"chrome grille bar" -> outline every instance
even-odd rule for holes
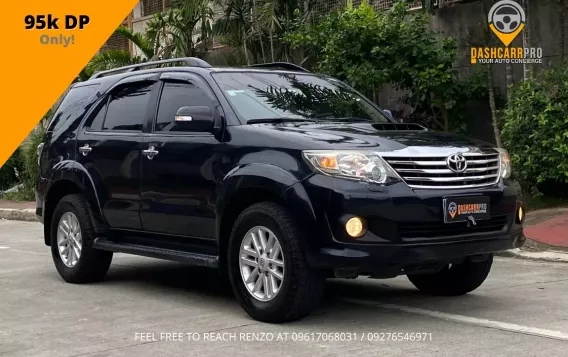
[[[384,160],[391,166],[410,187],[422,189],[451,189],[467,187],[482,187],[496,184],[499,179],[500,168],[499,153],[494,151],[489,153],[465,153],[461,154],[467,159],[467,169],[463,172],[457,173],[449,169],[446,160],[448,156],[425,156],[421,155],[411,156],[395,156],[390,153],[381,155]]]
[[[466,180],[481,180],[489,178],[493,178],[499,176],[496,174],[492,175],[473,176],[455,177],[405,177],[405,180],[410,181],[419,181],[440,182],[460,182]]]

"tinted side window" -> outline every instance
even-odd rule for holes
[[[147,107],[153,83],[138,83],[122,87],[112,93],[108,106],[104,123],[103,130],[115,130],[142,131],[143,123],[145,120]]]
[[[154,131],[182,131],[185,129],[179,126],[174,122],[174,118],[177,112],[181,107],[188,106],[211,106],[212,104],[210,97],[203,90],[192,84],[188,83],[174,83],[166,82],[163,88],[158,109],[158,113]]]
[[[95,115],[91,115],[91,116],[85,124],[85,128],[88,128],[93,131],[100,131],[102,128],[103,121],[104,121],[107,109],[108,98],[107,97],[104,104],[100,106]]]
[[[69,126],[73,122],[84,114],[93,100],[92,98],[96,93],[99,86],[98,84],[94,85],[81,86],[72,88],[67,94],[59,106],[52,120],[49,125],[49,131],[57,131],[65,125]]]

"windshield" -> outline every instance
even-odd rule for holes
[[[318,120],[325,121],[331,120],[344,121],[369,121],[383,123],[390,122],[383,112],[377,109],[364,98],[339,81],[313,75],[255,72],[223,73],[214,73],[214,78],[220,86],[231,105],[240,117],[246,121],[266,119]]]

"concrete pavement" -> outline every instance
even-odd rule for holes
[[[0,356],[249,356],[255,355],[310,356],[380,355],[385,356],[473,355],[480,356],[563,356],[568,349],[568,271],[566,264],[539,262],[498,257],[488,281],[474,293],[463,297],[445,298],[426,296],[420,293],[403,277],[387,280],[335,280],[328,282],[324,303],[313,315],[301,321],[280,325],[265,324],[252,320],[243,312],[234,299],[220,284],[214,271],[163,261],[123,255],[116,255],[106,280],[98,284],[74,285],[63,282],[52,264],[49,248],[42,244],[42,225],[32,222],[0,221]],[[410,333],[422,333],[426,340],[410,342]],[[389,333],[400,333],[402,340],[389,339]]]

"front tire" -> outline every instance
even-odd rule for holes
[[[56,206],[51,223],[51,245],[52,257],[57,270],[62,278],[68,282],[77,284],[94,282],[102,280],[106,274],[111,264],[113,253],[94,249],[93,242],[96,237],[90,216],[89,208],[84,198],[80,195],[73,194],[63,197]]]
[[[467,258],[464,262],[456,264],[449,264],[440,271],[432,274],[424,274],[408,275],[408,278],[414,286],[423,292],[434,295],[445,296],[457,296],[466,294],[478,288],[486,279],[491,269],[493,260],[493,255],[489,255],[484,261],[473,261]]]
[[[230,238],[228,260],[229,276],[234,293],[244,310],[253,318],[260,321],[277,323],[295,320],[307,316],[318,304],[321,299],[325,280],[320,272],[308,266],[301,247],[302,231],[295,221],[282,206],[269,202],[265,202],[252,205],[242,212],[235,222]]]

